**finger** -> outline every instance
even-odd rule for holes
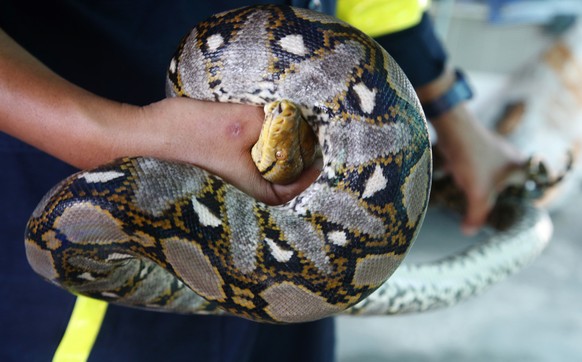
[[[467,195],[467,207],[463,222],[462,221],[461,229],[464,234],[468,236],[474,236],[486,222],[489,213],[494,205],[496,196],[495,192],[490,192],[492,193],[481,195]]]
[[[289,201],[297,196],[311,185],[317,178],[320,175],[323,163],[322,158],[317,158],[312,165],[304,170],[298,180],[295,181],[290,184],[284,185],[272,184],[272,188],[278,202],[282,204]]]

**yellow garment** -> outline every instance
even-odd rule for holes
[[[86,297],[78,296],[70,319],[64,335],[53,358],[52,362],[86,362],[88,358],[98,334],[107,308],[107,303]]]
[[[336,17],[349,23],[372,37],[379,36],[406,29],[418,24],[422,17],[423,12],[428,8],[430,0],[337,0]]]

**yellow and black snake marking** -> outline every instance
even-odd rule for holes
[[[249,197],[217,177],[195,167],[148,158],[126,158],[68,178],[50,192],[34,212],[26,233],[26,249],[33,268],[47,279],[75,293],[126,305],[182,312],[201,311],[217,306],[230,313],[259,321],[296,322],[318,319],[341,311],[364,299],[389,277],[402,260],[417,233],[426,208],[431,176],[431,151],[424,117],[411,85],[391,57],[367,35],[331,17],[283,6],[254,6],[219,14],[197,25],[182,42],[169,66],[167,94],[205,100],[263,105],[280,100],[288,100],[297,106],[316,135],[323,155],[323,171],[315,183],[288,204],[271,208]]]

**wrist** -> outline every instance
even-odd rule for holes
[[[441,95],[447,90],[454,84],[455,78],[454,70],[450,68],[446,68],[442,74],[432,81],[415,89],[421,103],[424,103],[432,101]]]
[[[421,102],[426,117],[433,122],[441,118],[449,112],[473,97],[473,92],[466,79],[464,73],[458,70],[447,69],[441,76],[430,83],[416,90]]]

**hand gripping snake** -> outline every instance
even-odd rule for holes
[[[431,151],[425,118],[411,85],[393,59],[368,36],[337,19],[303,9],[267,5],[242,8],[214,16],[196,26],[183,40],[169,66],[167,89],[168,96],[184,96],[202,100],[267,106],[282,99],[295,105],[316,136],[323,159],[323,168],[317,180],[293,200],[281,206],[264,205],[215,176],[188,164],[143,157],[121,159],[92,170],[77,173],[53,188],[40,202],[27,225],[25,245],[31,267],[44,278],[74,293],[134,307],[183,313],[227,313],[259,321],[287,323],[313,320],[344,312],[357,314],[406,312],[451,304],[472,294],[517,269],[542,249],[550,235],[534,231],[550,222],[542,211],[524,206],[522,217],[506,238],[501,234],[461,255],[431,265],[402,267],[398,280],[386,281],[400,264],[416,236],[425,215],[431,180]]]

